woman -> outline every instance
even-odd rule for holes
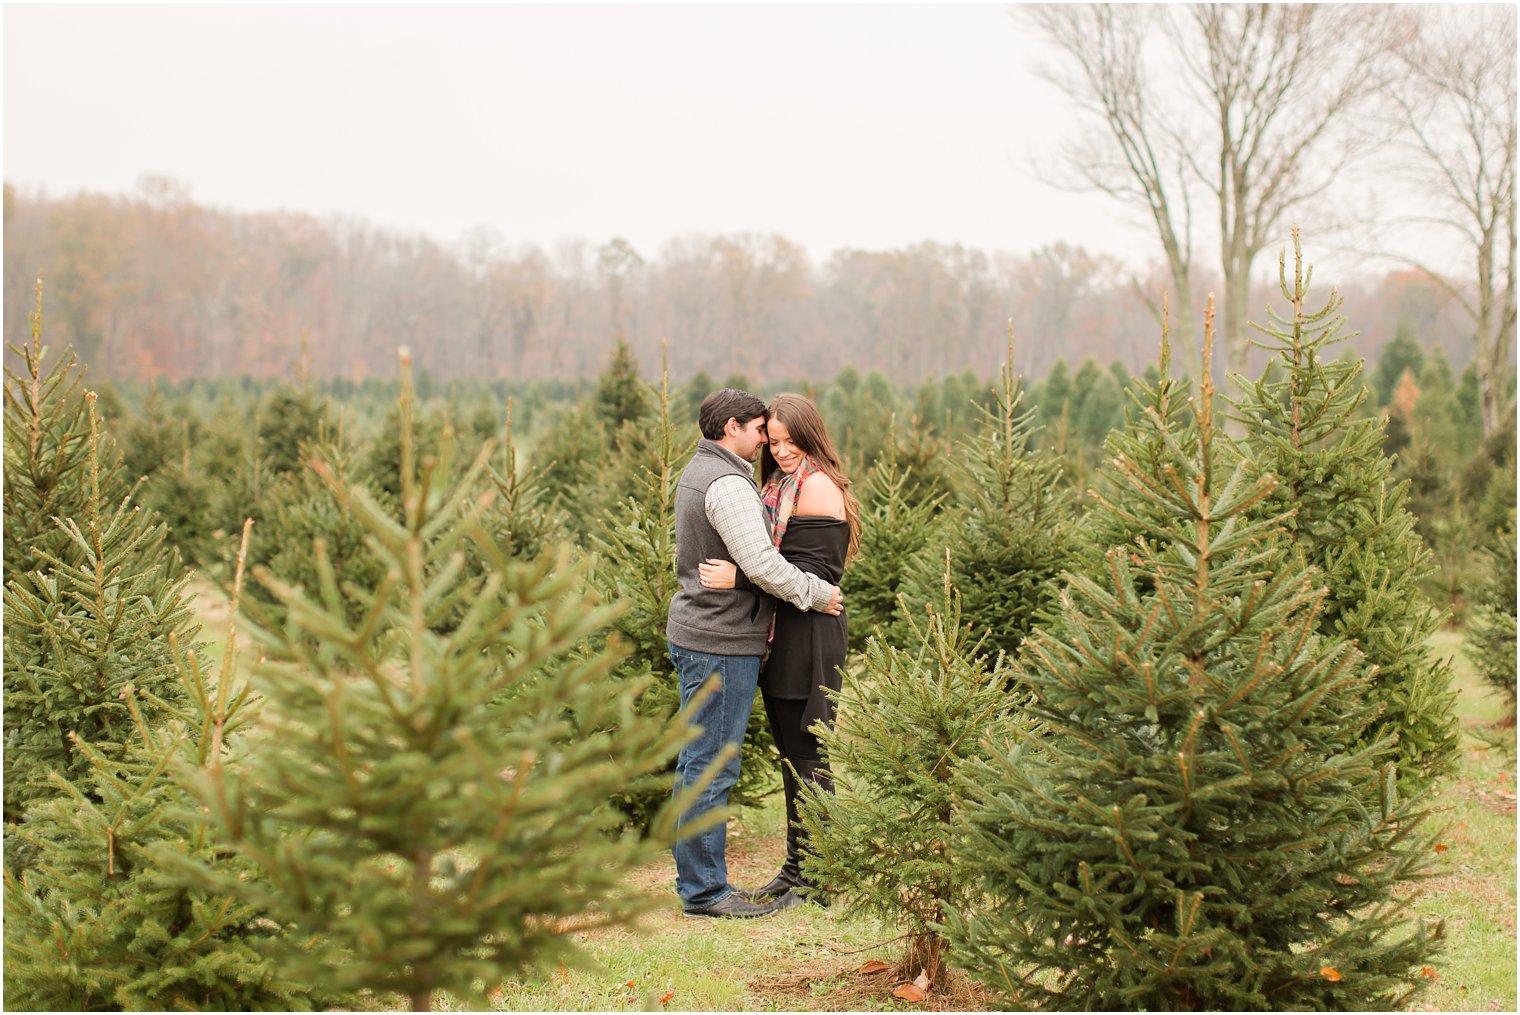
[[[838,691],[847,648],[847,617],[800,611],[787,602],[778,602],[770,650],[759,680],[769,725],[781,759],[787,818],[787,855],[782,869],[772,881],[752,895],[758,901],[775,897],[777,908],[788,908],[804,900],[798,889],[821,902],[801,873],[800,862],[805,840],[799,821],[797,803],[801,781],[830,791],[830,772],[811,728],[818,722],[832,726],[835,706],[824,689]],[[845,567],[858,551],[860,536],[859,508],[815,404],[800,394],[780,394],[767,411],[767,442],[761,455],[762,497],[774,540],[782,556],[798,567],[840,586]],[[703,586],[711,588],[752,588],[731,562],[711,559],[698,567]]]

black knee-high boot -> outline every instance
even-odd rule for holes
[[[802,860],[808,849],[808,838],[805,830],[795,818],[796,804],[794,795],[788,798],[789,807],[788,856],[782,871],[764,890],[770,893],[787,882],[791,886],[782,894],[775,896],[775,908],[784,909],[810,902],[823,906],[829,905],[829,897],[825,891],[806,877],[802,870]],[[826,764],[816,759],[795,761],[798,778],[791,784],[798,793],[805,784],[820,792],[832,792],[831,774]]]
[[[833,793],[831,770],[823,760],[814,758],[797,761],[796,766],[801,783],[818,792]],[[827,898],[817,885],[807,878],[801,870],[801,856],[807,852],[808,837],[799,820],[796,829],[796,850],[799,873],[795,887],[808,900],[827,906]],[[792,852],[789,848],[789,861]]]
[[[782,773],[786,815],[786,858],[779,873],[771,881],[756,892],[757,896],[779,897],[801,884],[800,864],[801,854],[801,834],[797,800],[799,789],[798,781],[793,772],[793,764],[787,759],[782,759]]]

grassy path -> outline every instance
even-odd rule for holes
[[[1433,969],[1437,979],[1420,1003],[1420,1010],[1516,1011],[1516,773],[1513,759],[1474,734],[1500,717],[1504,707],[1475,674],[1461,651],[1461,633],[1441,630],[1431,640],[1437,654],[1452,657],[1454,682],[1459,691],[1458,708],[1464,728],[1461,771],[1438,789],[1436,822],[1445,828],[1441,840],[1444,871],[1418,889],[1417,913],[1447,920],[1447,948]]]
[[[673,889],[674,866],[667,857],[641,869],[629,878],[628,890],[648,895],[654,908],[635,928],[580,936],[590,962],[583,968],[560,968],[532,980],[505,982],[490,993],[496,1010],[845,1011],[894,1010],[983,1010],[991,1002],[965,981],[953,992],[914,1006],[891,997],[894,982],[858,970],[870,958],[892,959],[896,931],[815,907],[800,907],[761,921],[718,921],[683,918]],[[1417,913],[1447,922],[1447,951],[1431,969],[1433,983],[1416,1010],[1516,1011],[1516,806],[1514,761],[1487,744],[1474,733],[1499,717],[1503,708],[1476,677],[1462,655],[1460,634],[1440,631],[1431,641],[1438,654],[1452,657],[1464,732],[1461,771],[1440,787],[1441,865],[1436,877],[1414,889]],[[745,887],[767,882],[781,862],[783,817],[779,795],[763,807],[741,814],[729,826],[730,881]],[[226,621],[226,601],[207,583],[195,587],[210,655],[219,655]]]

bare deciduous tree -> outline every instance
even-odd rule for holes
[[[1052,41],[1074,66],[1049,68],[1045,75],[1085,113],[1102,124],[1062,152],[1065,168],[1075,174],[1075,185],[1142,208],[1154,224],[1175,289],[1177,307],[1194,307],[1192,288],[1191,204],[1186,159],[1188,143],[1169,113],[1169,104],[1156,101],[1154,80],[1146,72],[1144,51],[1158,19],[1155,9],[1136,5],[1041,4],[1022,9],[1030,22]],[[1197,364],[1197,326],[1191,315],[1184,314],[1174,323],[1173,336],[1182,364]]]
[[[1420,35],[1400,50],[1404,71],[1390,91],[1400,113],[1409,159],[1405,166],[1410,182],[1417,186],[1423,212],[1416,220],[1427,227],[1433,225],[1459,238],[1471,261],[1474,277],[1470,285],[1458,283],[1414,258],[1408,258],[1450,292],[1472,319],[1485,434],[1492,432],[1506,414],[1511,397],[1507,389],[1516,337],[1516,10],[1509,5],[1462,11],[1438,8],[1427,12]]]
[[[1224,290],[1221,306],[1227,369],[1241,369],[1246,356],[1250,274],[1257,254],[1281,235],[1290,218],[1324,194],[1349,164],[1373,144],[1364,115],[1394,74],[1393,52],[1408,32],[1410,17],[1391,6],[1320,4],[1198,4],[1166,9],[1102,5],[1035,6],[1027,15],[1071,65],[1050,77],[1080,108],[1101,121],[1081,146],[1067,151],[1068,169],[1089,188],[1144,207],[1154,222],[1183,309],[1194,306],[1192,245],[1194,196],[1215,212]],[[1190,345],[1195,328],[1189,317],[1178,338]]]

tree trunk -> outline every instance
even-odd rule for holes
[[[948,971],[944,962],[944,941],[935,933],[911,936],[905,953],[897,972],[903,979],[914,980],[921,972],[928,977],[931,988],[944,988]]]

